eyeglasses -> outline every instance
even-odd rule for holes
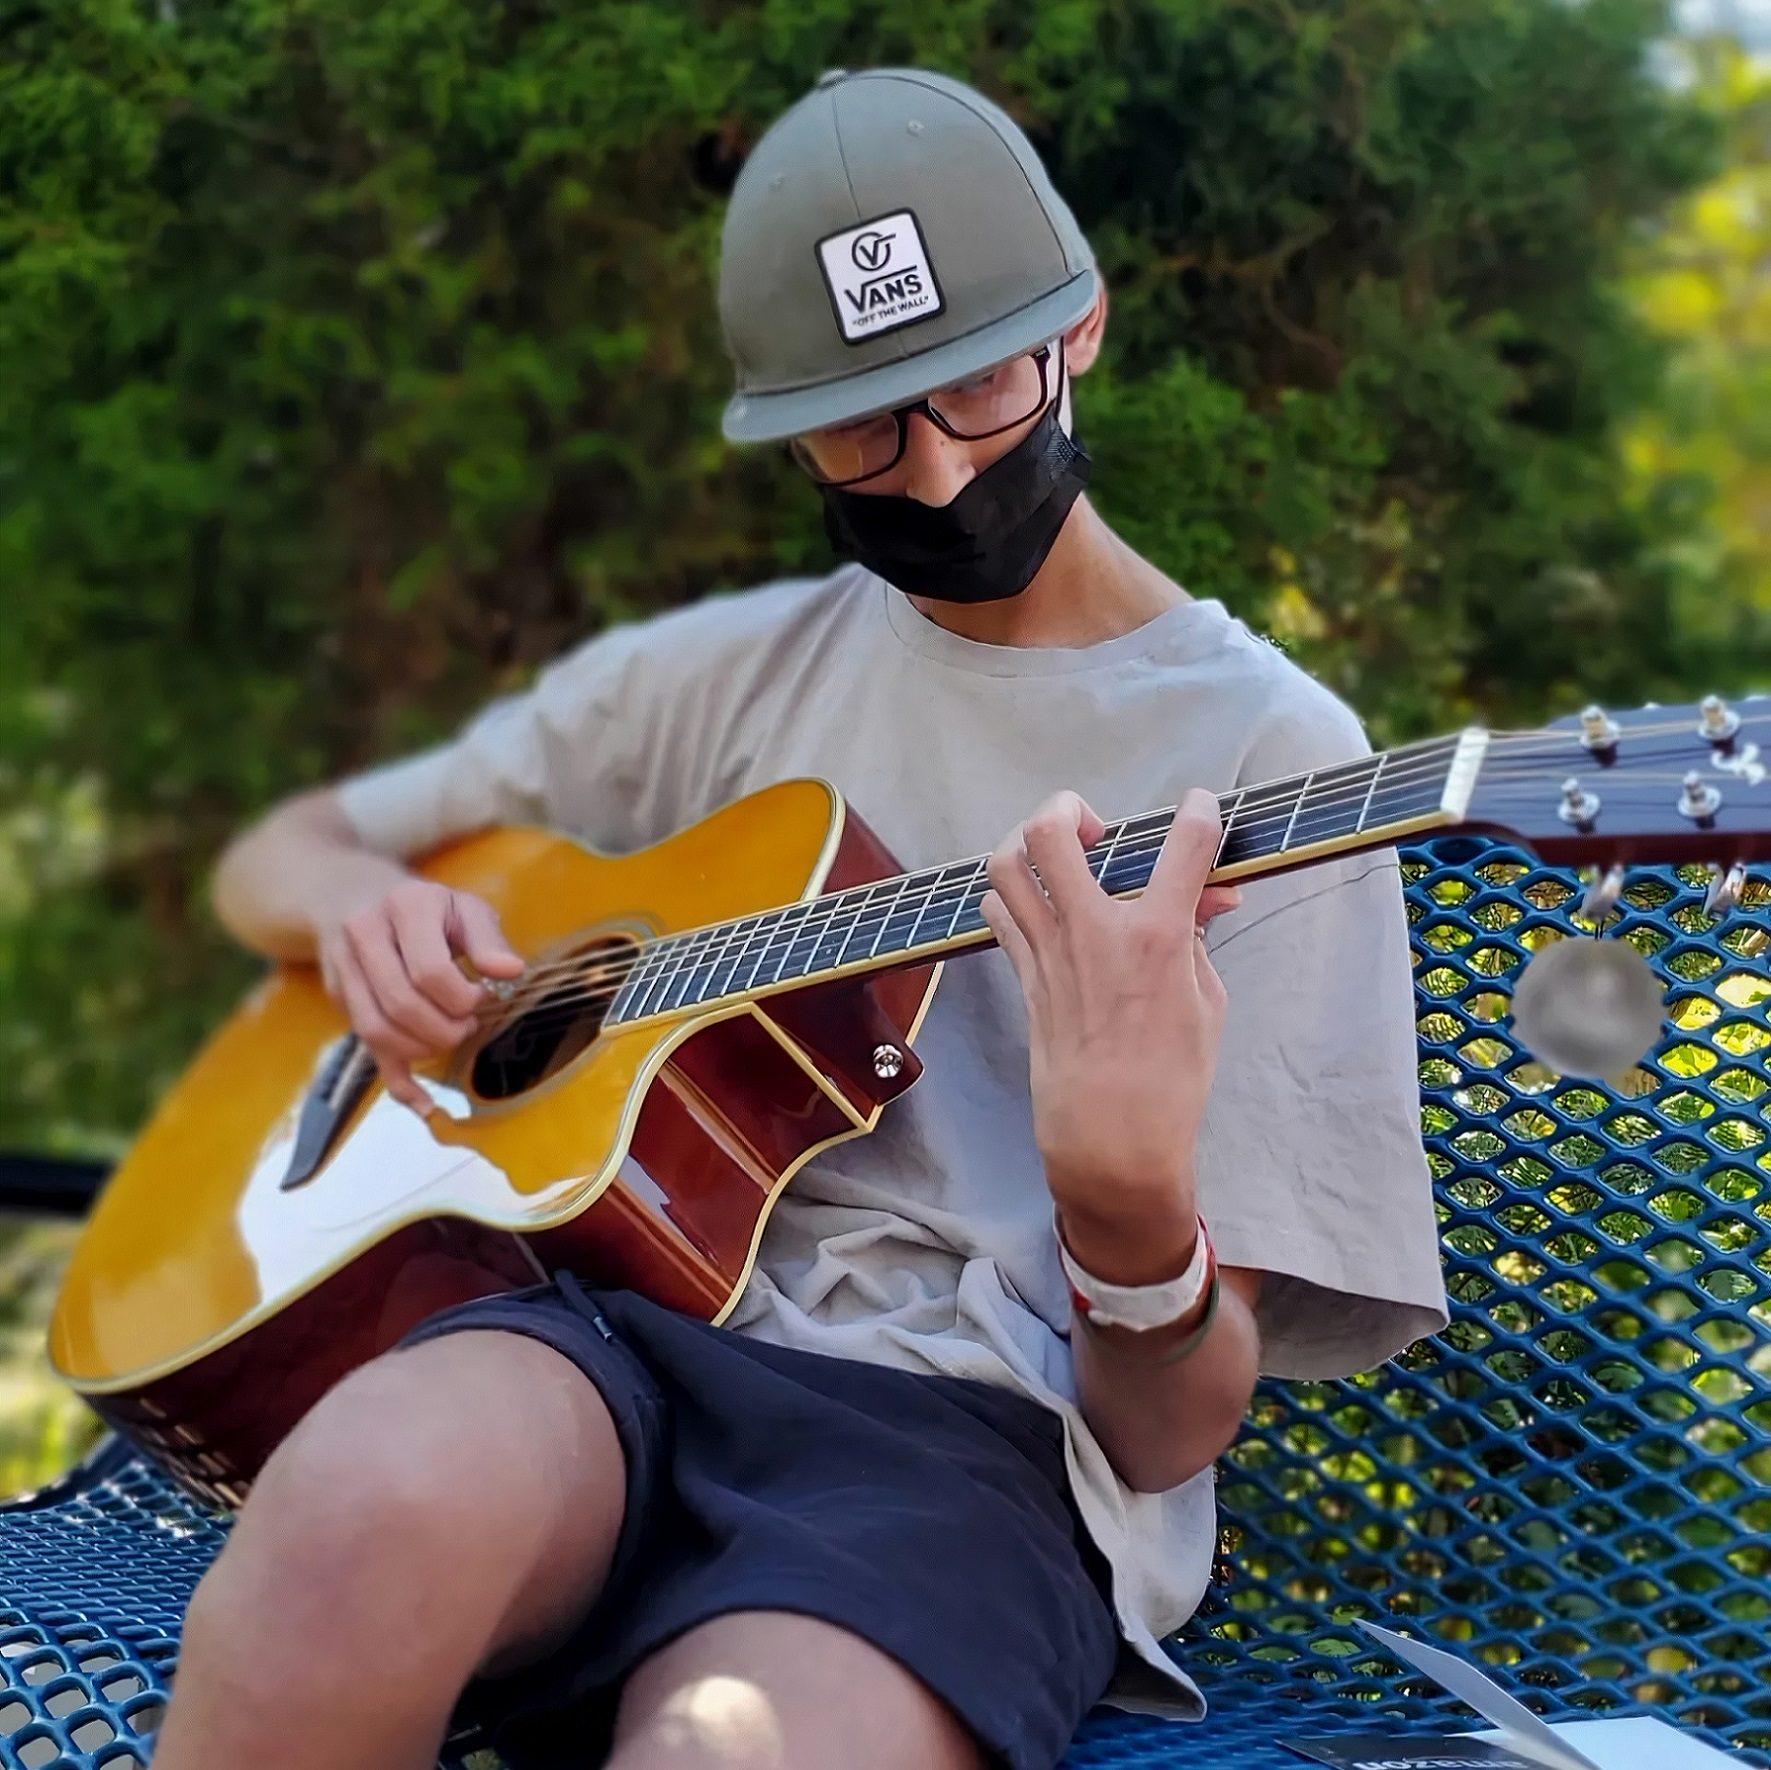
[[[847,424],[804,433],[792,439],[789,447],[801,467],[820,485],[845,487],[882,475],[901,461],[907,444],[909,416],[920,412],[946,434],[961,441],[981,440],[1021,425],[1042,411],[1051,397],[1053,347],[1048,344],[970,380],[937,391],[901,407]]]

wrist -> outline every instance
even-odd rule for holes
[[[1075,1318],[1091,1330],[1127,1330],[1137,1339],[1155,1330],[1169,1330],[1198,1321],[1202,1303],[1208,1320],[1215,1302],[1217,1266],[1210,1232],[1196,1216],[1193,1251],[1185,1266],[1165,1277],[1128,1283],[1107,1279],[1080,1263],[1064,1234],[1062,1223],[1054,1219],[1061,1263],[1070,1286]]]
[[[1200,1228],[1195,1191],[1190,1178],[1130,1199],[1103,1186],[1083,1200],[1053,1192],[1060,1235],[1072,1258],[1092,1275],[1109,1284],[1132,1286],[1162,1283],[1185,1271],[1195,1254]]]

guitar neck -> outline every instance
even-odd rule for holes
[[[665,937],[646,946],[604,1020],[623,1025],[701,1007],[747,1000],[820,981],[922,962],[995,942],[982,916],[988,856],[975,856],[941,868],[911,872],[736,920]],[[1312,864],[1332,856],[1390,845],[1410,835],[1463,822],[1488,738],[1474,730],[1219,795],[1224,834],[1211,882],[1226,883]],[[1145,889],[1177,808],[1169,807],[1119,821],[1085,854],[1092,874],[1110,895],[1130,898]]]

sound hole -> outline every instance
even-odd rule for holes
[[[547,961],[550,987],[495,1031],[473,1058],[470,1073],[473,1091],[484,1100],[504,1100],[533,1088],[577,1058],[593,1042],[620,987],[637,944],[630,936],[607,936]]]

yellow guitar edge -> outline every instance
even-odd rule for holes
[[[187,1368],[247,1335],[351,1265],[368,1247],[420,1222],[451,1218],[515,1236],[527,1252],[522,1236],[562,1226],[591,1207],[613,1181],[627,1157],[647,1090],[675,1049],[692,1035],[740,1014],[756,1015],[755,996],[748,994],[712,1012],[693,1016],[670,1028],[647,1055],[630,1088],[607,1159],[581,1192],[575,1192],[570,1209],[504,1218],[436,1209],[412,1209],[378,1223],[373,1242],[361,1243],[307,1275],[302,1282],[245,1312],[227,1328],[168,1358],[121,1375],[82,1377],[70,1373],[55,1356],[52,1318],[45,1355],[53,1373],[78,1395],[99,1395],[137,1390]],[[824,777],[806,776],[776,784],[778,788],[815,784],[829,801],[828,831],[815,863],[795,902],[821,893],[847,827],[848,806],[840,790]],[[786,1182],[814,1155],[873,1128],[881,1109],[876,1108],[866,1121],[807,1150],[768,1192],[738,1285],[715,1321],[724,1321],[750,1275],[764,1227]],[[590,844],[539,825],[506,827],[570,843],[597,860],[613,859]],[[912,1025],[911,1040],[920,1029],[939,971],[938,966]],[[672,836],[621,858],[631,860],[676,840]],[[796,1051],[796,1057],[826,1093],[838,1097]],[[854,1113],[843,1096],[838,1103]]]

